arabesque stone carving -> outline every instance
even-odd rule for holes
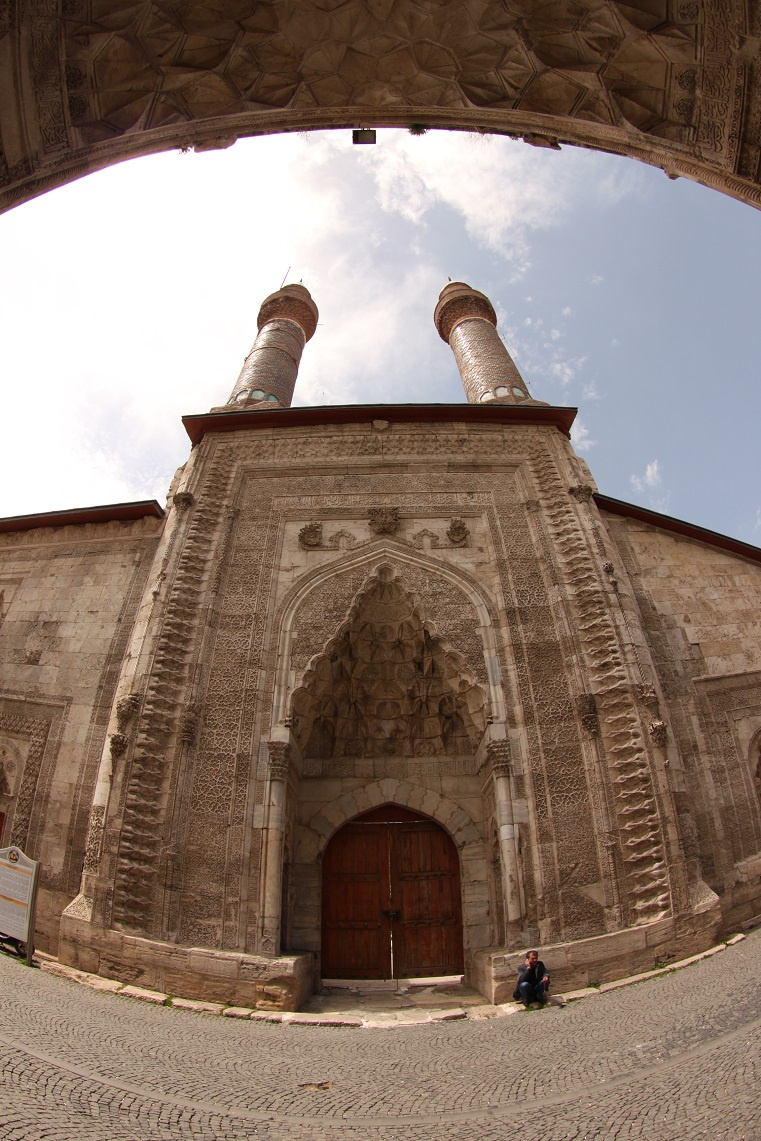
[[[128,745],[128,737],[123,733],[118,732],[111,735],[109,741],[109,749],[111,757],[115,760],[124,755]]]
[[[299,532],[299,542],[305,549],[313,549],[318,548],[322,545],[323,527],[322,523],[318,522],[312,522],[302,527]]]
[[[399,507],[377,507],[371,509],[369,515],[369,521],[371,529],[377,534],[392,534],[398,530],[400,524],[399,511]]]
[[[449,540],[453,546],[465,546],[469,539],[469,529],[462,518],[453,518],[446,533]]]

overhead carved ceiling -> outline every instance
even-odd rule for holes
[[[757,206],[761,205],[761,0],[405,0],[209,0],[0,0],[0,210],[57,185],[127,157],[177,147],[204,149],[227,146],[240,137],[281,131],[354,126],[420,126],[502,133],[550,147],[566,142],[628,155],[703,182]]]

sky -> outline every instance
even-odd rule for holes
[[[557,153],[495,136],[382,130],[376,146],[353,146],[348,130],[241,140],[228,150],[198,154],[170,152],[122,163],[44,195],[0,216],[0,368],[5,429],[0,450],[0,517],[152,498],[164,503],[168,484],[190,449],[179,417],[226,402],[254,338],[259,304],[285,280],[307,285],[321,313],[318,327],[302,358],[294,405],[464,401],[453,356],[432,325],[436,299],[448,279],[463,280],[491,297],[499,329],[535,398],[579,408],[573,439],[604,493],[761,546],[761,355],[758,335],[761,276],[761,213],[706,188],[627,159],[566,147]]]

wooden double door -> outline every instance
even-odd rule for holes
[[[449,836],[433,819],[391,804],[359,816],[342,827],[330,840],[323,858],[322,895],[322,976],[326,978],[357,979],[387,979],[457,974],[463,971],[462,918],[458,851]]]

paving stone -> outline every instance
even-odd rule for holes
[[[223,1012],[224,1004],[179,998],[172,998],[171,1003],[172,1007],[203,1014],[219,1015]]]
[[[169,996],[163,993],[131,985],[123,987],[119,994],[120,997],[127,997],[158,1005],[164,1005],[167,1003]]]
[[[489,1005],[483,1005],[466,1009],[467,1018],[472,1020],[504,1017],[506,1012],[499,1006]]]
[[[222,1017],[248,1019],[254,1013],[251,1008],[231,1006],[228,1006],[222,1010]]]
[[[615,991],[591,991],[597,1000],[531,1010],[505,1003],[499,1018],[472,1017],[480,1008],[463,1008],[468,1018],[432,1022],[425,1011],[397,1009],[367,1020],[361,1034],[346,1034],[346,1027],[286,1020],[277,1012],[254,1012],[252,1017],[188,1018],[171,1009],[93,991],[0,954],[0,1136],[3,1141],[412,1141],[496,1141],[515,1136],[524,1141],[715,1141],[759,1141],[761,1090],[756,1071],[761,1049],[761,988],[749,984],[726,1001],[726,974],[754,980],[761,974],[761,930],[727,951]]]
[[[567,1002],[599,995],[601,992],[601,988],[584,988],[579,990],[569,991],[564,991],[563,996]]]

